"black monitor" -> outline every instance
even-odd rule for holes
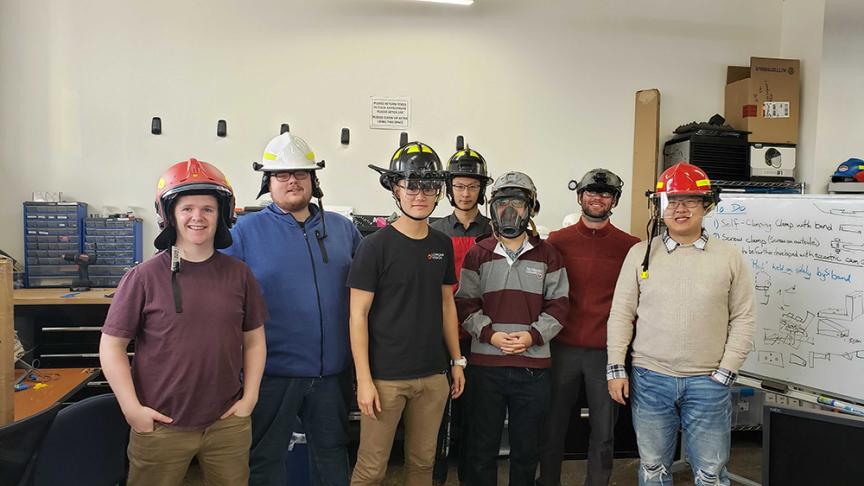
[[[864,418],[839,413],[779,406],[765,406],[763,420],[763,486],[803,486],[824,485],[839,486],[864,484]]]

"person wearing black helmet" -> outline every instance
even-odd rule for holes
[[[351,485],[376,485],[383,481],[398,422],[402,419],[405,425],[405,485],[416,486],[431,484],[437,434],[448,395],[455,399],[461,395],[465,383],[463,369],[467,364],[459,349],[457,315],[451,287],[456,283],[452,244],[447,236],[429,227],[428,220],[443,193],[446,176],[436,153],[425,143],[411,142],[400,147],[392,157],[388,169],[370,166],[380,174],[379,181],[390,192],[402,214],[396,221],[365,238],[358,249],[348,275],[350,291],[350,338],[356,372],[358,405],[362,413],[359,449]],[[453,384],[447,383],[448,370]]]
[[[491,179],[488,175],[486,161],[480,153],[467,147],[456,152],[448,161],[447,197],[454,210],[450,215],[433,222],[429,226],[449,236],[453,244],[455,269],[457,278],[460,274],[465,255],[478,238],[492,233],[490,219],[481,214],[478,205],[485,203],[485,190]],[[466,393],[458,400],[449,402],[443,419],[438,441],[436,462],[433,477],[434,484],[442,484],[446,482],[448,471],[449,438],[454,436],[454,441],[460,444],[456,471],[463,482],[466,476],[465,467],[465,435],[466,427],[464,410],[470,393]],[[470,337],[461,327],[459,331],[460,345],[464,355],[470,348]]]
[[[129,271],[121,280],[102,328],[100,355],[102,369],[130,426],[128,485],[181,485],[192,457],[197,457],[209,485],[245,485],[249,478],[250,415],[257,402],[266,355],[263,323],[267,316],[263,295],[251,270],[242,262],[215,250],[232,244],[229,229],[233,221],[234,194],[223,173],[210,164],[192,159],[174,165],[158,180],[156,206],[161,231],[154,244],[162,251]],[[131,339],[135,339],[135,353],[130,370],[127,348]]]
[[[513,486],[533,486],[540,451],[540,433],[549,402],[549,368],[551,364],[549,343],[559,331],[568,307],[568,283],[562,257],[555,248],[539,238],[531,220],[539,209],[536,189],[530,177],[521,172],[508,172],[499,177],[493,185],[490,206],[494,235],[480,240],[466,255],[456,298],[463,328],[472,336],[469,373],[470,385],[467,484],[471,486],[494,486],[497,482],[497,462],[505,418],[508,414],[508,434],[510,445],[509,484]]]
[[[607,485],[612,472],[614,431],[618,410],[614,401],[608,396],[606,378],[606,327],[617,277],[628,251],[639,239],[616,228],[609,219],[621,196],[623,183],[617,175],[606,169],[593,169],[585,174],[579,182],[570,181],[569,189],[576,191],[582,215],[576,224],[551,233],[547,241],[561,252],[568,274],[570,310],[561,331],[552,342],[552,398],[545,428],[538,486],[556,486],[560,485],[561,463],[572,409],[581,400],[580,393],[584,386],[589,412],[590,429],[587,473],[584,485]]]
[[[466,146],[464,150],[457,151],[448,161],[447,195],[449,202],[454,209],[453,213],[430,224],[430,226],[448,235],[453,239],[457,262],[457,276],[464,254],[473,244],[475,239],[479,236],[491,234],[490,220],[480,213],[478,206],[485,203],[485,191],[488,184],[492,181],[487,172],[487,163],[480,153]]]

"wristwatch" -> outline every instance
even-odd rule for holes
[[[467,359],[464,355],[459,358],[454,360],[452,358],[450,361],[451,366],[460,366],[463,368],[467,367],[468,363]]]

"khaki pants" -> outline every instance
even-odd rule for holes
[[[232,416],[218,421],[206,429],[191,431],[175,431],[158,423],[153,432],[144,433],[130,432],[130,441],[127,451],[130,463],[127,486],[173,486],[182,484],[192,457],[196,456],[207,484],[211,486],[234,486],[247,484],[249,475],[249,449],[251,442],[251,418]]]
[[[421,378],[406,380],[373,380],[381,402],[382,412],[376,413],[377,421],[362,415],[359,451],[351,482],[352,486],[379,485],[385,476],[395,434],[400,418],[404,418],[405,486],[428,486],[432,484],[432,472],[435,459],[436,441],[443,412],[449,392],[449,381],[443,373]]]

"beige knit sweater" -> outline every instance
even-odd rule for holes
[[[660,236],[652,242],[648,279],[639,278],[646,242],[642,242],[631,248],[625,260],[617,282],[608,324],[607,344],[608,350],[608,364],[624,364],[627,347],[633,339],[633,365],[673,376],[690,376],[708,374],[721,367],[737,373],[751,349],[754,327],[753,279],[739,249],[730,243],[710,237],[703,251],[691,245],[682,245],[669,254]]]

